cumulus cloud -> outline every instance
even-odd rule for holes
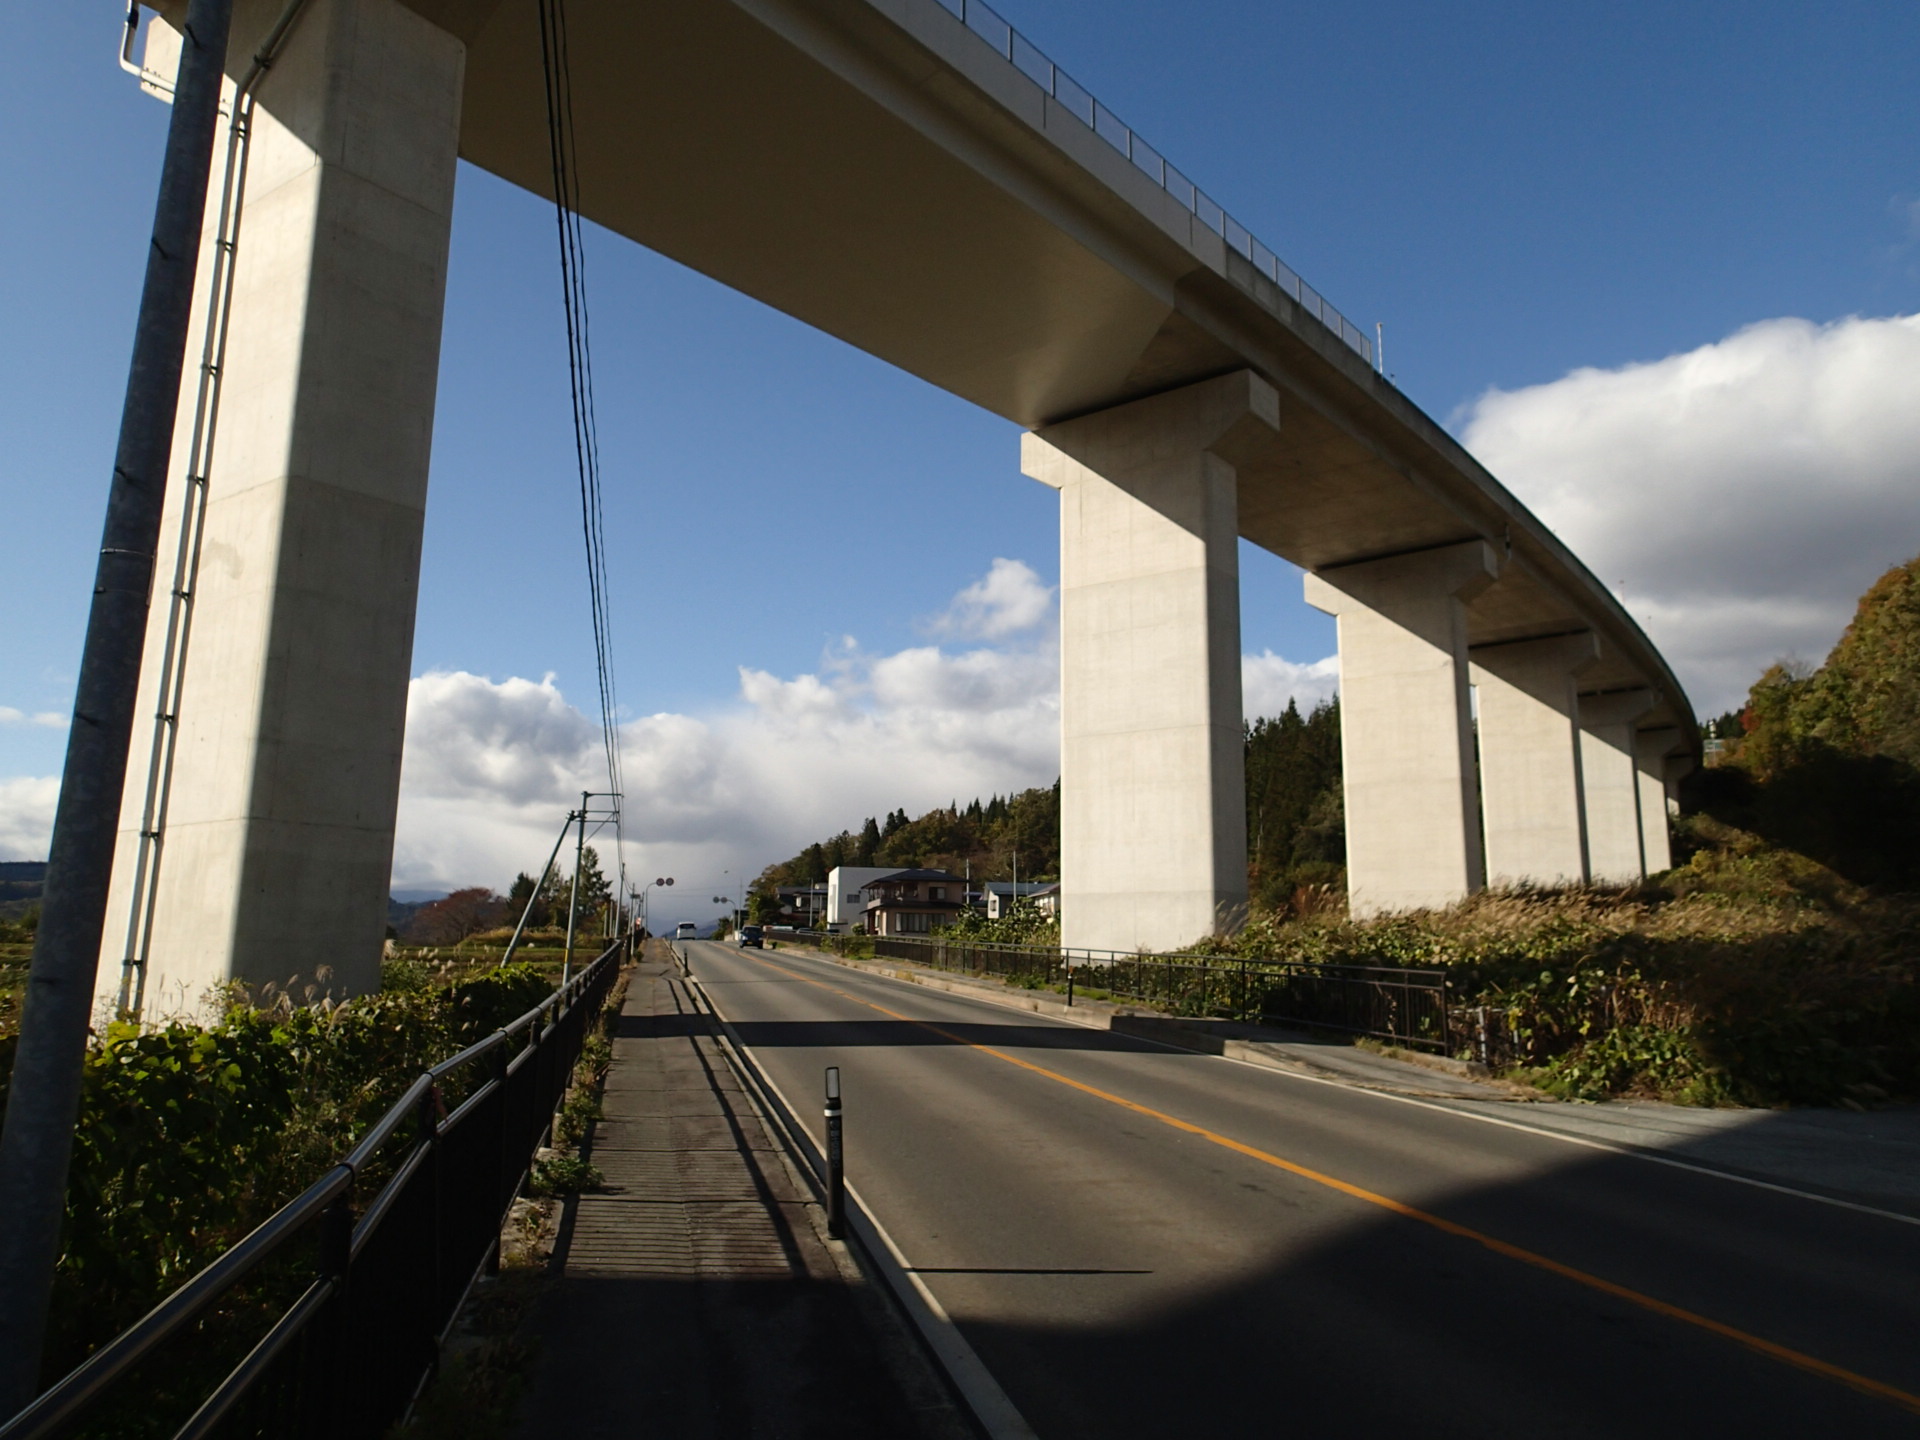
[[[712,897],[813,839],[903,806],[914,814],[952,800],[1050,783],[1058,773],[1058,656],[1055,630],[1038,628],[1051,610],[1052,592],[1020,561],[999,561],[984,579],[962,591],[940,620],[943,635],[997,638],[999,645],[918,646],[887,654],[870,654],[849,636],[828,648],[814,672],[785,677],[742,666],[736,701],[700,715],[658,714],[627,721],[622,729],[629,873],[642,881],[671,873],[678,883],[666,905],[683,905],[686,918],[710,918]],[[395,866],[396,888],[433,889],[477,882],[503,888],[517,871],[537,869],[578,792],[604,786],[598,725],[566,698],[552,678],[495,680],[458,671],[420,676],[411,687]]]
[[[0,860],[17,861],[44,860],[47,856],[60,784],[58,776],[0,778]]]
[[[1696,707],[1706,714],[1737,703],[1765,665],[1787,654],[1818,662],[1839,636],[1860,593],[1884,570],[1920,551],[1920,315],[1816,324],[1800,319],[1770,319],[1688,353],[1610,370],[1578,369],[1556,382],[1514,391],[1488,391],[1460,416],[1462,440],[1623,599],[1672,662]]]
[[[69,716],[58,712],[45,712],[27,713],[13,707],[0,706],[0,725],[20,725],[53,729],[66,729],[69,723]]]
[[[958,593],[945,611],[928,625],[931,633],[969,639],[995,640],[1036,628],[1050,615],[1054,589],[1043,584],[1035,571],[1019,559],[995,558],[987,575]]]
[[[1315,662],[1301,663],[1286,660],[1268,649],[1257,655],[1245,655],[1242,661],[1243,709],[1248,720],[1281,715],[1291,700],[1303,714],[1336,695],[1338,687],[1338,656],[1329,656]]]

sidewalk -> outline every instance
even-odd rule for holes
[[[541,1348],[517,1430],[524,1437],[845,1437],[947,1439],[968,1433],[941,1383],[883,1297],[864,1282],[842,1245],[825,1239],[824,1218],[740,1088],[707,1025],[668,966],[650,960],[637,967],[614,1040],[602,1118],[584,1154],[605,1176],[604,1188],[569,1205],[554,1262],[561,1274],[533,1326]]]

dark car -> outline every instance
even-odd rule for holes
[[[737,944],[742,948],[749,947],[764,948],[762,927],[758,925],[745,925],[738,931]]]

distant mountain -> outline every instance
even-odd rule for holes
[[[387,908],[387,924],[397,931],[404,929],[415,914],[429,904],[445,897],[444,893],[421,891],[406,891],[390,895]]]

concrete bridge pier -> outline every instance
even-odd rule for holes
[[[1357,916],[1451,904],[1484,885],[1484,858],[1473,748],[1466,605],[1498,577],[1499,561],[1493,546],[1478,540],[1317,571],[1304,577],[1307,601],[1337,618],[1350,913]]]
[[[1679,777],[1669,774],[1670,762],[1686,750],[1686,741],[1678,725],[1638,731],[1635,751],[1644,874],[1653,875],[1672,868],[1670,817],[1674,792]]]
[[[1062,938],[1069,946],[1119,950],[1180,948],[1239,921],[1247,902],[1238,566],[1238,470],[1259,461],[1278,439],[1279,413],[1275,389],[1247,370],[1037,429],[1023,437],[1023,472],[1061,492]]]
[[[1640,806],[1640,782],[1637,752],[1637,722],[1656,707],[1661,696],[1649,688],[1580,696],[1581,759],[1591,878],[1596,884],[1631,884],[1647,874]]]
[[[403,736],[453,201],[465,46],[396,0],[310,0],[259,92],[203,544],[145,995],[148,1017],[194,1008],[208,986],[231,979],[280,981],[330,968],[335,995],[378,988]],[[190,352],[142,688],[98,983],[107,1004],[121,983],[154,708],[199,359],[198,340]],[[281,5],[241,5],[230,52],[241,69]],[[201,257],[199,315],[206,315],[211,229]]]
[[[1573,634],[1475,647],[1471,652],[1471,677],[1476,690],[1481,792],[1488,878],[1492,885],[1584,883],[1589,871],[1583,806],[1577,714],[1577,676],[1598,659],[1598,643],[1591,631]]]

